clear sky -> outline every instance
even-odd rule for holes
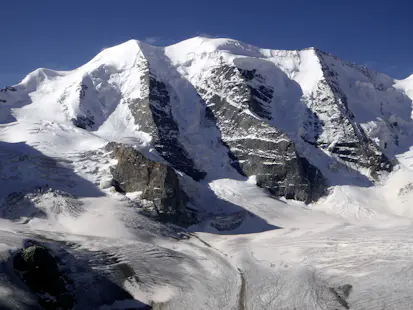
[[[61,70],[73,69],[85,63],[104,48],[118,44],[130,39],[144,40],[155,45],[166,45],[199,35],[234,38],[261,47],[279,49],[298,49],[313,46],[351,61],[362,64],[397,78],[403,78],[413,73],[413,0],[281,0],[200,0],[86,0],[80,1],[36,0],[0,1],[0,87],[18,82],[28,73],[39,67]]]

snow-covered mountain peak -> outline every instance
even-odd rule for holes
[[[383,151],[390,156],[396,155],[399,142],[408,139],[411,105],[408,91],[409,79],[397,82],[385,75],[345,61],[312,47],[297,51],[262,49],[233,39],[195,37],[167,47],[155,47],[136,40],[132,40],[104,50],[86,64],[72,71],[63,72],[44,69],[38,69],[27,76],[16,88],[18,92],[5,92],[0,95],[2,100],[8,102],[4,119],[33,120],[37,119],[62,122],[89,130],[105,139],[121,139],[134,137],[146,144],[159,134],[159,126],[163,125],[167,116],[189,157],[193,157],[196,166],[205,166],[192,144],[206,139],[236,139],[227,137],[228,115],[216,124],[220,132],[206,133],[207,111],[211,108],[216,117],[221,113],[217,109],[214,113],[218,98],[232,109],[246,120],[251,118],[284,133],[301,149],[301,153],[321,169],[326,169],[311,155],[304,155],[307,144],[316,145],[331,156],[367,175],[363,169],[372,167],[369,161],[364,162],[362,170],[356,164],[361,158],[373,158]],[[368,142],[370,151],[365,154],[356,145],[367,142],[370,137],[374,142]],[[404,128],[399,133],[388,125],[397,123]],[[154,108],[153,101],[159,101],[159,111]],[[151,118],[162,114],[162,118],[155,122]]]
[[[198,55],[206,53],[225,52],[236,55],[241,55],[253,57],[261,57],[262,55],[259,48],[239,41],[227,38],[210,38],[198,36],[198,37],[191,38],[165,48],[166,52],[171,55],[184,54],[192,53]]]
[[[136,65],[137,59],[141,53],[141,49],[140,46],[146,43],[136,40],[130,40],[116,46],[107,48],[103,50],[89,62],[84,66],[87,68],[95,66],[104,64],[105,65],[112,66],[118,70],[122,70],[130,68]]]
[[[134,40],[104,50],[83,66],[67,72],[39,69],[29,74],[20,84],[0,90],[0,279],[0,308],[33,309],[37,302],[49,308],[82,309],[247,309],[412,309],[411,273],[402,271],[411,269],[412,236],[413,164],[412,76],[400,81],[312,48],[295,51],[263,49],[234,40],[197,37],[166,47],[156,47]],[[43,271],[30,269],[39,263],[33,254],[40,253],[40,263],[47,261],[44,274],[51,272],[53,284],[38,288],[43,282]],[[129,299],[140,299],[145,305]]]

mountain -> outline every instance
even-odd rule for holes
[[[1,162],[0,213],[4,221],[3,277],[0,286],[11,293],[0,295],[0,306],[26,308],[34,306],[95,308],[104,305],[111,308],[198,309],[342,309],[409,308],[413,303],[406,284],[413,280],[402,268],[410,268],[406,260],[412,244],[410,238],[413,194],[413,76],[399,80],[338,58],[315,48],[292,51],[262,49],[234,40],[196,37],[167,47],[156,47],[134,40],[104,50],[86,64],[72,71],[35,70],[16,85],[0,90],[0,154]],[[30,279],[33,252],[44,260],[56,259],[53,281],[66,283],[60,290],[46,289]],[[16,269],[24,271],[25,290],[15,283]],[[388,301],[389,287],[398,291],[399,299]],[[369,304],[365,301],[373,292],[377,298]],[[373,289],[371,280],[383,283]],[[113,291],[105,299],[101,291]],[[394,243],[390,245],[386,238],[389,234]],[[392,274],[383,274],[383,270],[393,270]]]

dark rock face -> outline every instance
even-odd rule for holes
[[[7,92],[15,92],[17,91],[16,88],[15,88],[11,86],[6,86],[5,88],[1,89],[0,88],[0,92],[6,93]]]
[[[184,225],[190,224],[193,220],[187,211],[186,206],[188,198],[185,192],[181,189],[178,177],[174,170],[165,164],[153,162],[145,157],[138,151],[131,147],[111,142],[106,147],[106,151],[113,151],[113,157],[118,160],[118,164],[111,169],[114,185],[117,190],[122,193],[141,191],[142,193],[141,198],[152,202],[155,209],[160,218],[177,224]]]
[[[13,266],[16,271],[31,290],[38,294],[40,305],[46,309],[72,309],[75,303],[75,299],[74,295],[70,290],[70,280],[64,275],[60,273],[58,266],[57,261],[50,251],[50,250],[43,246],[35,243],[26,244],[26,247],[16,254],[13,261]]]
[[[203,88],[198,87],[198,91],[207,104],[210,111],[206,116],[215,121],[221,132],[224,144],[228,146],[231,152],[233,161],[242,171],[247,176],[256,175],[258,185],[266,189],[273,195],[309,202],[317,199],[323,195],[325,188],[325,182],[321,173],[305,159],[298,155],[294,144],[285,133],[270,125],[265,121],[272,119],[269,108],[273,94],[273,89],[265,84],[265,79],[254,70],[250,71],[240,69],[224,64],[212,69],[206,75],[210,77],[202,81]]]
[[[250,100],[248,101],[248,105],[251,111],[261,117],[269,120],[272,119],[270,107],[271,102],[273,97],[274,91],[272,87],[265,85],[265,79],[259,74],[254,70],[242,70],[238,69],[243,77],[245,78],[248,89],[250,93]]]
[[[84,211],[81,201],[75,196],[63,191],[49,188],[47,184],[43,186],[39,186],[20,192],[13,192],[8,195],[0,205],[0,217],[12,220],[18,220],[25,216],[27,222],[32,218],[47,218],[45,217],[61,214],[65,214],[70,216],[77,217]]]
[[[2,89],[0,89],[0,94],[2,93],[6,94],[8,92],[15,92],[17,91],[14,87],[10,86],[8,86]],[[5,99],[0,98],[0,103],[5,103],[8,101]]]
[[[348,284],[335,288],[331,288],[329,289],[338,303],[346,309],[350,309],[350,306],[347,300],[353,288],[352,285]]]
[[[345,162],[355,163],[359,166],[370,169],[371,176],[376,179],[381,171],[392,171],[393,165],[391,162],[368,137],[360,125],[354,120],[354,116],[349,107],[347,97],[340,87],[337,73],[329,68],[325,59],[329,55],[320,51],[315,52],[320,61],[324,77],[324,79],[319,83],[316,95],[312,100],[309,107],[317,114],[324,113],[329,116],[322,125],[330,128],[337,132],[334,136],[339,142],[329,147],[329,151]],[[327,147],[330,141],[324,141],[317,136],[317,145],[323,148]],[[368,70],[361,72],[368,77]],[[384,85],[379,85],[375,88],[382,89]]]
[[[317,199],[323,195],[325,183],[322,175],[319,170],[310,164],[306,159],[296,154],[292,161],[286,161],[279,165],[274,165],[271,169],[267,169],[266,174],[259,174],[257,177],[257,184],[261,187],[266,188],[273,196],[283,196],[288,199],[293,199],[308,202],[310,202]],[[279,186],[274,186],[275,183]]]
[[[157,79],[155,75],[149,70],[149,66],[146,61],[143,61],[143,72],[140,83],[141,87],[142,99],[134,99],[129,102],[129,107],[135,120],[135,124],[139,124],[141,130],[150,134],[154,139],[154,145],[159,154],[176,169],[183,172],[197,181],[203,179],[207,173],[196,168],[193,161],[178,139],[179,135],[179,128],[172,114],[170,103],[171,100],[169,92],[165,83]]]
[[[89,87],[82,83],[76,89],[78,93],[79,99],[79,106],[81,111],[82,111],[80,115],[78,115],[71,120],[73,124],[77,127],[84,129],[92,129],[95,124],[95,118],[91,111],[86,108],[86,110],[83,106],[83,102],[86,96],[86,93]],[[91,84],[93,83],[89,80]]]
[[[192,177],[194,180],[199,181],[205,177],[206,173],[195,168],[192,160],[189,156],[184,148],[178,140],[179,130],[177,125],[173,118],[169,104],[170,100],[169,94],[164,83],[156,80],[154,76],[150,76],[150,92],[149,96],[151,113],[155,124],[158,129],[158,141],[155,142],[155,147],[162,157],[173,165],[177,169]]]
[[[95,125],[94,118],[91,114],[90,116],[77,116],[76,118],[72,119],[73,124],[77,127],[79,128],[86,129],[93,127],[94,123]]]

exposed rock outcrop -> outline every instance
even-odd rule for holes
[[[117,191],[125,193],[130,192],[141,192],[140,198],[146,200],[151,201],[159,217],[164,220],[183,225],[193,222],[193,218],[189,214],[186,208],[188,197],[181,187],[176,172],[170,167],[162,163],[155,162],[146,158],[142,153],[132,147],[112,142],[104,148],[108,151],[112,151],[112,156],[119,162],[111,170],[113,178],[113,184]]]
[[[309,105],[315,114],[327,113],[328,117],[323,117],[324,121],[323,126],[327,127],[334,130],[336,134],[328,136],[335,140],[333,141],[326,139],[318,138],[318,145],[323,148],[327,148],[340,159],[346,162],[354,163],[364,168],[368,168],[372,177],[377,178],[380,171],[392,171],[393,165],[390,161],[367,136],[362,127],[356,122],[355,117],[349,107],[348,99],[341,87],[337,72],[331,69],[327,63],[326,57],[332,57],[337,61],[340,61],[327,53],[316,50],[315,52],[320,61],[321,68],[324,78],[319,82],[315,97]],[[377,90],[383,89],[381,84],[381,88],[377,86]],[[367,70],[362,74],[368,74]]]
[[[138,125],[143,132],[147,133],[153,137],[154,146],[158,153],[176,169],[183,172],[197,181],[203,179],[207,174],[196,167],[193,161],[179,140],[179,128],[177,123],[172,114],[171,101],[171,96],[166,84],[158,79],[153,72],[150,71],[149,65],[146,59],[142,58],[139,64],[141,68],[140,85],[141,98],[137,98],[128,100],[128,104],[136,125]]]
[[[29,241],[15,256],[13,262],[14,269],[31,290],[38,294],[39,304],[46,309],[73,309],[75,302],[75,296],[71,289],[70,279],[59,271],[58,263],[56,259],[48,248],[39,244]]]
[[[223,63],[221,65],[210,69],[211,71],[204,74],[210,78],[201,81],[202,87],[198,87],[198,91],[206,102],[211,112],[206,114],[214,120],[221,132],[223,141],[229,148],[244,174],[248,176],[256,175],[257,185],[266,189],[274,196],[284,196],[289,199],[295,199],[308,202],[316,200],[323,195],[326,184],[322,174],[304,158],[298,155],[295,145],[285,133],[268,124],[267,120],[272,119],[269,105],[272,99],[273,89],[265,84],[265,79],[255,71],[242,70],[234,66]]]
[[[8,195],[0,205],[0,217],[12,220],[20,220],[24,218],[26,223],[27,222],[34,218],[39,218],[54,217],[59,215],[63,215],[71,217],[78,217],[84,210],[81,201],[75,196],[63,191],[50,188],[46,185],[42,186],[38,186],[25,191],[17,192],[13,192]]]
[[[411,100],[395,84],[395,80],[361,66],[353,65],[313,48],[296,51],[286,51],[263,49],[230,39],[194,38],[168,47],[156,47],[134,40],[103,51],[87,64],[71,72],[62,72],[40,69],[30,74],[15,89],[9,88],[0,91],[0,101],[8,101],[2,106],[28,104],[32,102],[44,109],[43,104],[49,96],[75,126],[92,131],[108,141],[129,141],[130,137],[138,144],[155,149],[168,165],[197,181],[224,178],[242,179],[242,176],[256,176],[257,184],[270,192],[273,196],[291,198],[307,202],[315,201],[323,195],[327,186],[358,183],[371,184],[386,172],[391,171],[396,161],[395,155],[405,151],[411,140]],[[6,107],[3,119],[11,122],[16,119]],[[119,181],[118,190],[125,191],[121,187],[126,185]],[[38,96],[27,95],[42,90]],[[345,179],[340,181],[342,171]]]

